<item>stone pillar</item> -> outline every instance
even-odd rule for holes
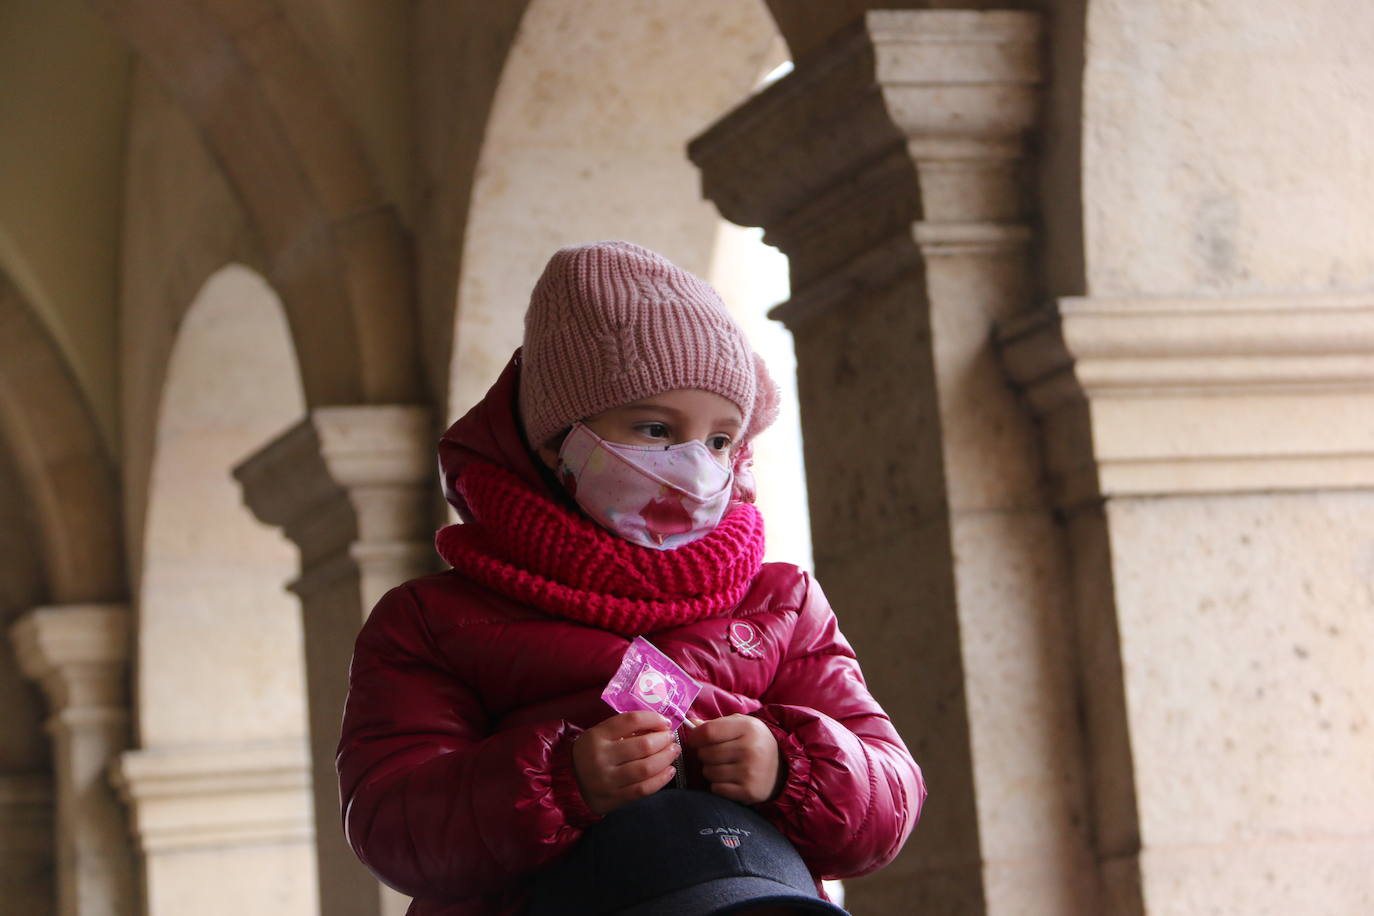
[[[1374,697],[1374,613],[1374,297],[1308,293],[1281,297],[1077,297],[1009,323],[1001,334],[1005,363],[1042,428],[1050,489],[1068,521],[1073,554],[1094,802],[1094,829],[1108,913],[1365,912],[1374,901],[1374,738],[1368,698]]]
[[[735,223],[764,226],[766,240],[789,256],[793,298],[773,311],[794,333],[817,570],[871,682],[926,772],[931,794],[923,822],[893,867],[846,886],[856,913],[1097,913],[1074,691],[1074,651],[1066,605],[1065,553],[1041,485],[1034,432],[1004,382],[990,341],[994,323],[1024,309],[1032,292],[1028,276],[1024,137],[1035,121],[1041,77],[1039,18],[1024,12],[872,11],[690,144],[690,156],[702,168],[704,193]]]
[[[334,760],[354,638],[371,608],[388,588],[433,569],[433,504],[436,439],[429,410],[413,406],[342,406],[320,408],[234,469],[249,507],[261,521],[280,527],[301,552],[301,576],[289,587],[301,598],[309,712],[310,748],[321,911],[332,916],[371,916],[404,912],[405,901],[389,889],[381,888],[356,859],[343,838]]]
[[[33,609],[16,623],[11,632],[22,671],[41,684],[53,710],[47,726],[53,738],[57,817],[58,913],[62,916],[132,916],[137,910],[133,858],[124,812],[106,778],[109,765],[128,744],[127,666],[129,614],[123,605],[64,605]]]

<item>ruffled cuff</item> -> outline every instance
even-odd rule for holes
[[[559,744],[554,748],[551,760],[551,788],[555,802],[563,813],[567,824],[578,829],[585,828],[599,821],[602,817],[589,809],[579,787],[573,766],[572,751],[575,739],[581,734],[581,730],[571,729],[563,735]]]
[[[768,819],[775,821],[788,818],[801,807],[811,791],[810,780],[811,761],[797,737],[777,724],[766,714],[766,708],[756,713],[777,740],[779,751],[779,762],[784,771],[780,783],[780,788],[773,798],[754,807]]]

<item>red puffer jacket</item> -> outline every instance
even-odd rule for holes
[[[567,849],[595,819],[581,798],[571,767],[571,745],[580,732],[614,713],[599,697],[630,641],[623,636],[523,606],[451,571],[411,581],[383,596],[357,639],[337,763],[348,839],[360,859],[384,882],[415,898],[411,916],[468,916],[522,913],[531,873]],[[702,720],[741,712],[761,717],[778,738],[787,775],[779,796],[758,809],[790,838],[817,877],[848,877],[872,871],[896,856],[918,816],[925,794],[920,772],[884,712],[866,689],[858,664],[817,584],[790,564],[765,564],[738,606],[728,613],[645,635],[704,686],[691,712]],[[514,371],[509,369],[484,402],[445,435],[445,481],[468,459],[494,461],[543,486],[513,419]],[[758,651],[736,652],[727,631],[732,621],[746,621],[758,641]]]

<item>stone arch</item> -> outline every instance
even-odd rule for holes
[[[138,592],[148,483],[167,371],[185,315],[211,276],[225,264],[237,263],[266,275],[265,259],[239,202],[182,107],[167,93],[145,62],[136,62],[130,81],[124,198],[141,204],[128,210],[123,225],[120,271],[120,384],[121,472],[123,477],[126,559],[131,594]]]
[[[185,4],[150,4],[121,0],[97,0],[96,4],[149,65],[187,113],[239,199],[267,257],[268,274],[281,295],[300,361],[301,380],[309,405],[412,402],[420,390],[409,266],[409,241],[392,203],[387,200],[363,146],[320,70],[276,2]]]
[[[628,238],[664,252],[695,273],[708,275],[719,221],[712,207],[701,200],[698,175],[685,155],[686,141],[750,91],[769,56],[778,54],[778,37],[763,3],[619,0],[590,6],[566,0],[535,0],[527,6],[497,85],[474,177],[463,240],[448,394],[448,416],[460,415],[485,392],[518,342],[528,293],[549,254],[559,246],[599,238]]]
[[[32,504],[48,600],[57,603],[122,600],[126,592],[121,546],[117,476],[89,408],[57,346],[7,277],[0,273],[0,426]]]
[[[157,421],[139,574],[135,676],[138,750],[123,756],[119,776],[143,851],[148,908],[154,912],[313,912],[316,904],[305,729],[305,691],[299,602],[284,589],[297,564],[291,545],[245,510],[230,471],[242,458],[305,413],[305,399],[281,301],[258,273],[231,263],[208,278],[183,318],[169,363]]]

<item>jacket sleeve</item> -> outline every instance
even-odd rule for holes
[[[918,819],[926,794],[921,772],[887,716],[867,688],[854,653],[839,630],[835,616],[817,583],[808,576],[808,587],[790,645],[757,713],[777,737],[786,774],[780,793],[758,809],[791,840],[814,873],[825,878],[855,877],[875,870],[895,858]]]
[[[404,585],[383,596],[356,641],[337,760],[344,825],[348,841],[363,863],[382,881],[409,896],[457,898],[500,893],[573,842],[596,816],[586,808],[572,772],[571,745],[579,730],[563,721],[550,721],[490,734],[486,713],[474,692],[441,664],[414,594]]]

